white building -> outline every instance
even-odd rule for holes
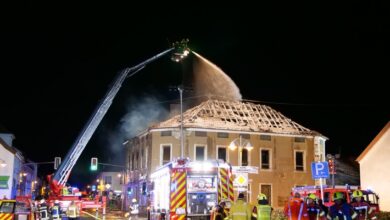
[[[15,172],[15,169],[19,169],[17,168],[20,167],[15,159],[17,155],[17,151],[12,147],[7,138],[4,138],[8,141],[3,140],[3,136],[0,139],[0,199],[5,197],[9,199],[15,197],[16,193],[17,185],[19,180],[18,175],[19,172]]]
[[[390,120],[386,125],[372,141],[360,155],[357,159],[360,165],[360,176],[361,184],[362,188],[366,188],[374,190],[379,196],[379,204],[382,211],[390,211],[390,175],[388,170],[390,166],[390,162],[389,158],[390,154]]]
[[[116,194],[121,194],[123,190],[124,184],[123,185],[124,179],[124,177],[122,172],[101,172],[96,180],[100,182],[99,183],[101,189],[99,190],[105,189],[102,191],[111,191],[115,193]]]

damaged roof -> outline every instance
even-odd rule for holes
[[[322,135],[315,131],[309,129],[293,121],[269,106],[247,102],[233,101],[208,100],[188,110],[183,113],[183,127],[188,128],[198,128],[209,129],[228,130],[252,132],[277,133],[281,134],[304,135]],[[177,115],[167,120],[159,123],[151,127],[151,129],[166,128],[176,128],[180,126],[180,115]]]

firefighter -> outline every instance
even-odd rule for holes
[[[220,205],[216,205],[214,209],[213,218],[213,220],[223,220],[225,219],[224,215],[224,211],[222,207]]]
[[[356,218],[357,216],[352,207],[344,201],[344,194],[341,192],[335,192],[333,195],[333,201],[336,203],[330,207],[329,210],[327,217],[330,220],[342,220],[340,219],[347,220],[351,220]]]
[[[38,206],[39,215],[39,219],[44,220],[48,220],[49,218],[48,213],[48,209],[46,201],[43,199],[41,199]]]
[[[61,216],[60,210],[61,212],[60,208],[60,205],[58,200],[56,200],[55,199],[54,204],[51,208],[51,216],[53,220],[56,220],[61,219],[60,214]]]
[[[311,193],[309,193],[307,199],[307,208],[309,219],[310,220],[326,220],[326,216],[325,212],[320,205],[316,203],[317,198],[315,194]]]
[[[222,200],[219,205],[220,205],[223,211],[222,213],[223,219],[224,219],[229,216],[229,214],[228,210],[226,206],[226,200]]]
[[[79,212],[80,214],[79,207],[74,203],[76,202],[72,201],[67,210],[66,213],[69,219],[78,219],[79,217]]]
[[[245,198],[243,193],[239,193],[237,201],[232,205],[230,211],[229,216],[228,218],[232,220],[250,220],[251,218],[251,211],[248,204],[245,201],[244,203],[244,198]]]
[[[363,201],[363,195],[362,191],[358,190],[354,190],[352,196],[354,200],[351,204],[351,205],[356,213],[357,213],[357,220],[361,220],[376,219],[373,210],[367,202]]]
[[[301,197],[301,196],[297,191],[294,195],[294,197],[289,199],[289,200],[286,204],[284,210],[284,215],[290,220],[308,220],[307,206],[306,204]]]
[[[261,220],[270,220],[271,218],[272,207],[269,204],[266,195],[265,195],[261,193],[257,196],[258,205],[256,205],[253,209],[252,215],[254,219]]]

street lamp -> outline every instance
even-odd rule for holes
[[[239,152],[239,159],[238,164],[241,165],[242,163],[242,152],[243,148],[247,150],[249,154],[249,152],[253,149],[253,146],[248,139],[243,139],[241,134],[240,133],[239,138],[234,139],[231,143],[230,142],[229,149],[234,151],[234,150],[238,148]]]

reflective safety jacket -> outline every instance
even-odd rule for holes
[[[318,204],[312,203],[307,205],[307,210],[309,218],[309,220],[326,220],[326,217],[325,212]]]
[[[373,211],[372,207],[366,202],[352,202],[351,205],[356,213],[357,215],[357,220],[361,220],[376,219],[375,214]]]
[[[272,209],[270,205],[257,205],[253,208],[252,215],[252,216],[258,220],[270,220],[271,218],[271,213]]]
[[[79,217],[79,211],[77,205],[73,205],[75,204],[71,205],[70,205],[67,210],[67,216],[70,218],[75,218]]]
[[[330,220],[351,220],[356,218],[357,216],[353,209],[350,205],[346,203],[341,203],[343,204],[335,204],[330,207],[327,218]]]
[[[229,219],[234,220],[250,220],[251,218],[251,211],[248,204],[243,201],[243,200],[240,199],[231,206],[231,207],[229,215]]]
[[[60,219],[60,209],[59,205],[54,205],[51,209],[51,215],[53,219]]]
[[[40,204],[38,209],[39,211],[39,215],[41,220],[47,220],[49,219],[47,207],[46,203],[41,203],[43,204]]]
[[[308,220],[307,206],[305,202],[302,199],[298,198],[291,198],[287,203],[284,209],[284,213],[288,220]]]

